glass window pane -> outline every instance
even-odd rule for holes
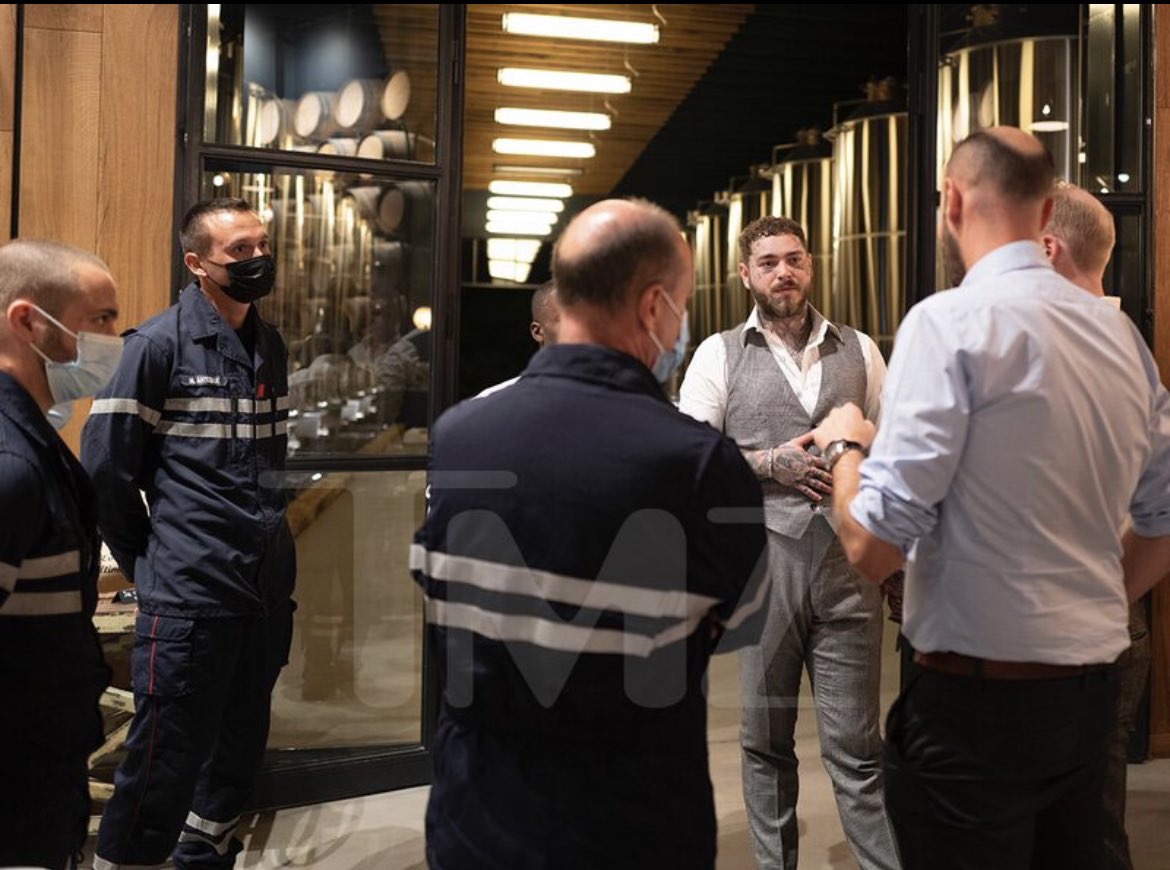
[[[425,454],[431,379],[431,310],[434,232],[434,182],[391,180],[344,173],[287,170],[276,167],[229,167],[225,164],[203,173],[202,196],[239,196],[251,203],[268,223],[277,270],[275,290],[258,304],[262,315],[279,329],[289,345],[289,456],[306,457],[345,454]]]
[[[438,44],[438,8],[437,4],[364,5],[209,4],[204,139],[215,143],[433,163]]]
[[[421,740],[423,611],[421,593],[410,576],[408,555],[412,537],[425,513],[425,471],[297,475],[288,517],[297,541],[298,568],[294,638],[290,658],[274,691],[269,748],[330,749],[418,744]]]
[[[1111,264],[1105,275],[1105,288],[1108,295],[1121,297],[1121,307],[1140,328],[1143,324],[1143,290],[1144,286],[1141,256],[1141,217],[1136,214],[1121,214],[1115,216],[1116,240]]]

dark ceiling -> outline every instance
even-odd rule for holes
[[[702,78],[614,189],[613,195],[646,197],[681,216],[717,191],[728,187],[729,178],[746,174],[750,165],[770,161],[772,145],[791,142],[797,130],[815,125],[827,130],[833,124],[833,103],[863,98],[863,87],[867,80],[891,76],[906,81],[907,5],[785,4],[757,6]]]

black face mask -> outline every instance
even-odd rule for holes
[[[216,284],[232,299],[241,303],[250,303],[267,295],[272,290],[275,279],[275,265],[271,255],[261,255],[247,259],[220,264],[208,261],[227,270],[231,282],[226,286]]]

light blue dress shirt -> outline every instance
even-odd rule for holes
[[[900,547],[909,559],[903,631],[918,651],[951,651],[998,660],[1078,664],[1113,661],[1129,644],[1119,531],[1128,511],[1139,536],[1170,535],[1170,397],[1161,385],[1154,360],[1136,328],[1125,315],[1056,274],[1035,242],[1015,242],[994,250],[975,264],[959,288],[933,296],[912,308],[900,328],[882,398],[883,416],[850,513],[869,532]]]

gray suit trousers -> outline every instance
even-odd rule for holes
[[[843,829],[861,870],[896,870],[899,866],[892,831],[885,814],[882,782],[879,696],[882,617],[880,588],[854,574],[837,539],[824,517],[817,516],[799,540],[768,530],[771,600],[767,626],[761,644],[741,651],[739,660],[743,708],[741,731],[744,793],[753,847],[759,867],[768,870],[796,870],[798,853],[796,811],[798,783],[794,738],[802,670],[808,670],[818,721],[822,759],[831,779]]]

